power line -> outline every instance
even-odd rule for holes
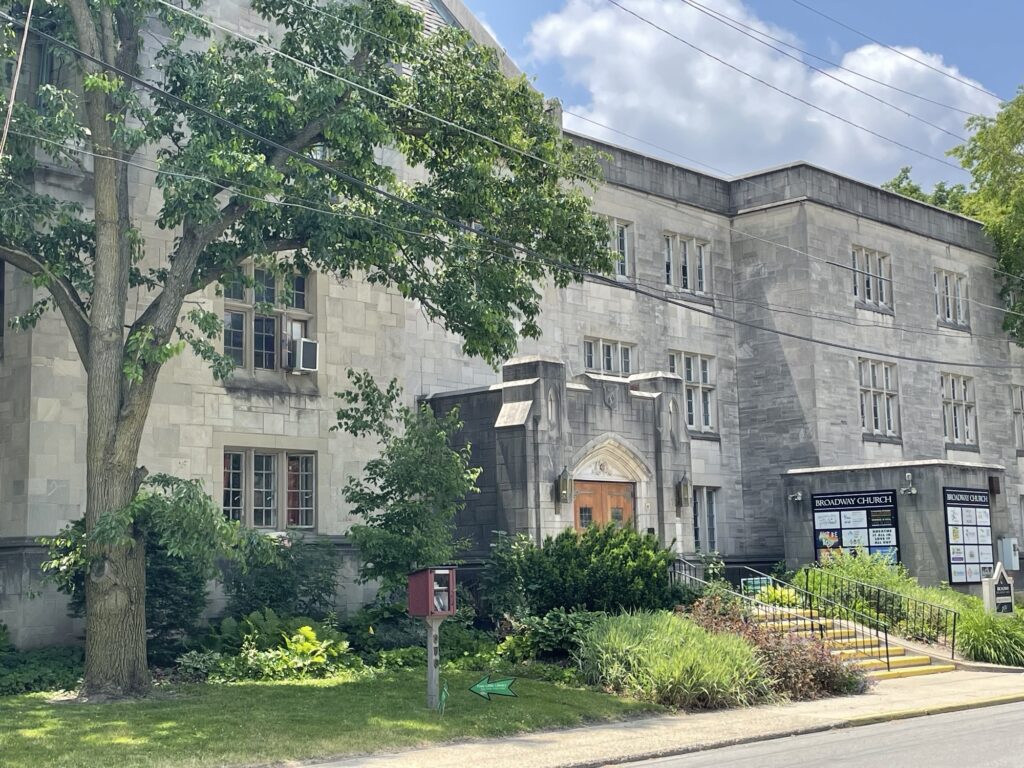
[[[554,260],[535,251],[447,217],[442,213],[366,183],[344,172],[297,152],[211,111],[168,92],[164,89],[102,60],[70,44],[39,30],[32,30],[32,33],[142,87],[253,139],[266,144],[289,156],[325,172],[343,179],[366,191],[372,192],[462,230],[536,259],[550,267],[570,272],[593,282],[628,291],[683,308],[697,314],[720,319],[733,324],[797,340],[861,354],[932,365],[978,369],[1018,369],[1024,366],[999,363],[964,363],[868,349],[794,333],[706,310],[631,284],[623,283],[611,277],[590,272],[571,264]],[[0,17],[6,18],[20,28],[24,28],[24,24],[5,13],[0,12]],[[507,253],[497,253],[500,258],[512,259]]]
[[[872,42],[898,54],[905,58],[975,90],[1002,100],[998,95],[969,81],[952,74],[914,57],[899,49],[884,43],[877,39],[799,0],[791,0],[796,4]]]
[[[375,217],[320,207],[312,201],[287,193],[288,200],[271,200],[240,191],[238,182],[167,169],[71,146],[51,135],[29,134],[14,130],[12,134],[50,144],[64,151],[113,161],[160,175],[207,183],[233,195],[265,204],[296,208],[335,217],[366,222],[401,234],[428,239],[443,245],[448,244],[432,233],[419,232],[398,227]],[[751,306],[779,313],[843,324],[855,327],[961,339],[965,338],[961,332],[947,332],[922,327],[857,321],[834,313],[825,312],[819,313],[800,307],[736,298],[720,292],[710,292],[702,294],[726,303]],[[666,296],[677,290],[673,284],[657,284],[634,277],[633,282],[646,288],[663,291]],[[1005,343],[1008,338],[971,333],[971,340],[988,340]],[[265,195],[280,194],[267,190],[259,190]],[[687,297],[674,294],[679,301],[688,301]],[[501,256],[498,252],[483,250],[492,255]]]
[[[726,19],[743,28],[757,35],[770,40],[837,69],[894,91],[920,100],[970,117],[975,113],[922,95],[896,86],[890,83],[875,78],[809,51],[743,22],[735,17],[692,0],[684,0],[691,5],[697,6],[719,17]]]
[[[964,172],[961,167],[944,159],[913,147],[853,121],[773,84],[737,66],[706,50],[626,7],[616,0],[606,0],[611,4],[644,23],[696,51],[716,61],[732,70],[808,107],[829,116],[861,131],[906,150],[959,171]]]
[[[234,31],[190,11],[171,5],[165,0],[157,1],[172,9],[185,14],[211,27],[265,49],[269,52],[279,55],[296,64],[322,75],[327,76],[358,88],[363,91],[380,97],[398,106],[412,111],[423,116],[437,121],[449,127],[463,131],[520,155],[534,160],[550,167],[550,162],[533,154],[499,141],[461,125],[423,110],[417,108],[395,99],[366,86],[359,84],[290,55],[268,44]],[[800,251],[795,251],[810,258],[816,258],[842,268],[850,268],[845,265],[840,265]],[[349,22],[312,6],[301,5],[319,11],[325,15],[345,23]],[[729,225],[729,230],[748,237],[757,237],[740,231]],[[591,177],[587,178],[596,183],[600,183],[604,180]],[[763,238],[755,238],[767,243],[777,244]],[[597,123],[587,118],[570,113],[587,121]],[[621,8],[615,0],[608,0]],[[756,183],[751,180],[743,179],[749,183]],[[718,169],[705,165],[714,170],[722,172]],[[989,308],[995,308],[990,305],[983,305]],[[702,219],[706,223],[712,223],[707,220]],[[694,162],[698,162],[688,158],[684,158]],[[1011,310],[1002,310],[1007,312]]]
[[[960,141],[967,141],[966,137],[950,131],[943,127],[846,81],[823,69],[807,62],[792,54],[759,38],[747,31],[725,19],[720,17],[703,6],[690,0],[680,0],[680,1],[712,19],[724,25],[729,27],[768,48],[842,85],[855,91],[908,117],[938,130]]]

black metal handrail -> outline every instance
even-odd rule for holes
[[[910,597],[888,589],[849,578],[821,568],[806,568],[804,572],[804,589],[845,604],[853,604],[887,622],[895,634],[911,639],[948,647],[951,658],[955,658],[956,635],[959,613],[954,609]]]
[[[754,606],[757,620],[781,630],[812,633],[822,640],[831,638],[842,644],[840,648],[851,661],[874,658],[884,662],[886,670],[891,669],[887,628],[883,622],[873,625],[857,620],[870,618],[843,606],[837,605],[759,572],[745,568],[781,588],[792,589],[799,594],[797,607],[768,602],[729,588],[729,594]],[[709,587],[711,583],[696,575],[696,565],[680,558],[674,565],[670,575],[674,582]],[[829,608],[832,615],[824,617],[823,607]]]

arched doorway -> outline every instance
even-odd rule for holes
[[[646,481],[650,475],[643,461],[638,455],[616,438],[606,436],[591,443],[581,452],[582,456],[573,466],[574,526],[578,531],[593,525],[611,524],[634,526],[637,512],[637,484]]]

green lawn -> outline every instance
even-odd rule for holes
[[[587,690],[575,690],[520,678],[513,686],[519,698],[495,698],[489,703],[467,690],[481,675],[459,673],[443,674],[451,693],[443,718],[426,709],[423,672],[402,671],[354,682],[255,683],[183,686],[159,689],[154,699],[143,702],[88,705],[53,701],[45,693],[0,698],[0,763],[5,768],[171,767],[179,768],[266,763],[394,750],[448,740],[506,735],[536,729],[572,726],[588,721],[618,719],[652,710],[651,706]]]

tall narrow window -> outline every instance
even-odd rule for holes
[[[245,364],[244,344],[245,330],[245,313],[230,311],[226,311],[224,317],[224,354],[231,358],[238,368]]]
[[[968,300],[968,290],[966,276],[961,274],[944,270],[936,270],[933,277],[933,282],[935,293],[935,305],[936,317],[940,323],[964,328],[968,327],[969,321],[967,308]]]
[[[311,528],[314,524],[314,456],[306,454],[288,456],[287,485],[287,523],[289,527]]]
[[[253,526],[260,528],[277,528],[277,485],[276,454],[265,454],[255,453],[254,457],[253,488]]]
[[[855,247],[851,253],[853,281],[853,295],[862,303],[872,308],[885,309],[893,309],[892,270],[889,256],[869,249]]]
[[[1019,386],[1015,385],[1011,387],[1012,406],[1016,447],[1017,451],[1024,451],[1024,386]]]
[[[712,358],[698,355],[684,355],[684,377],[687,426],[692,430],[707,432],[713,432],[716,423],[715,414],[715,385]]]
[[[611,344],[603,343],[602,346],[603,370],[607,372],[612,372],[614,369],[614,349]]]
[[[861,358],[858,362],[860,385],[860,399],[859,408],[862,430],[865,434],[895,437],[899,435],[899,407],[897,373],[895,364]]]
[[[239,452],[224,452],[223,508],[225,516],[230,520],[237,521],[244,521],[244,454]]]
[[[706,536],[708,544],[709,551],[714,552],[718,552],[717,541],[717,522],[716,493],[715,489],[710,488],[706,488],[706,502],[705,504],[707,516],[707,532]]]
[[[701,293],[705,293],[705,244],[701,243],[696,243],[696,292]]]
[[[689,249],[687,240],[680,240],[679,255],[681,267],[681,287],[685,290],[692,290],[689,267]]]
[[[674,374],[678,373],[678,354],[674,352],[670,352],[668,355],[668,372]]]
[[[272,305],[276,303],[276,276],[272,271],[258,268],[254,270],[254,280],[255,302],[258,304],[263,303]]]
[[[621,345],[620,348],[620,354],[621,364],[620,371],[624,376],[630,374],[632,370],[631,364],[632,360],[632,350],[629,346]]]
[[[584,340],[584,367],[589,370],[595,368],[595,343],[590,340]]]
[[[667,235],[663,239],[663,243],[665,263],[665,280],[667,285],[672,285],[674,273],[673,248],[673,236]]]
[[[300,309],[307,309],[307,296],[306,285],[307,279],[305,275],[297,274],[291,278],[289,307]]]
[[[692,521],[695,552],[702,552],[701,526],[702,508],[701,494],[699,491],[703,489],[694,488],[692,495]]]
[[[611,229],[611,237],[610,248],[614,253],[616,257],[614,268],[616,276],[628,276],[630,272],[630,227],[628,223],[613,219],[609,222]]]
[[[273,370],[276,366],[277,341],[276,332],[276,318],[257,315],[254,320],[254,368]]]
[[[972,378],[958,375],[945,373],[940,375],[944,435],[947,443],[977,446],[976,412],[974,382]]]

